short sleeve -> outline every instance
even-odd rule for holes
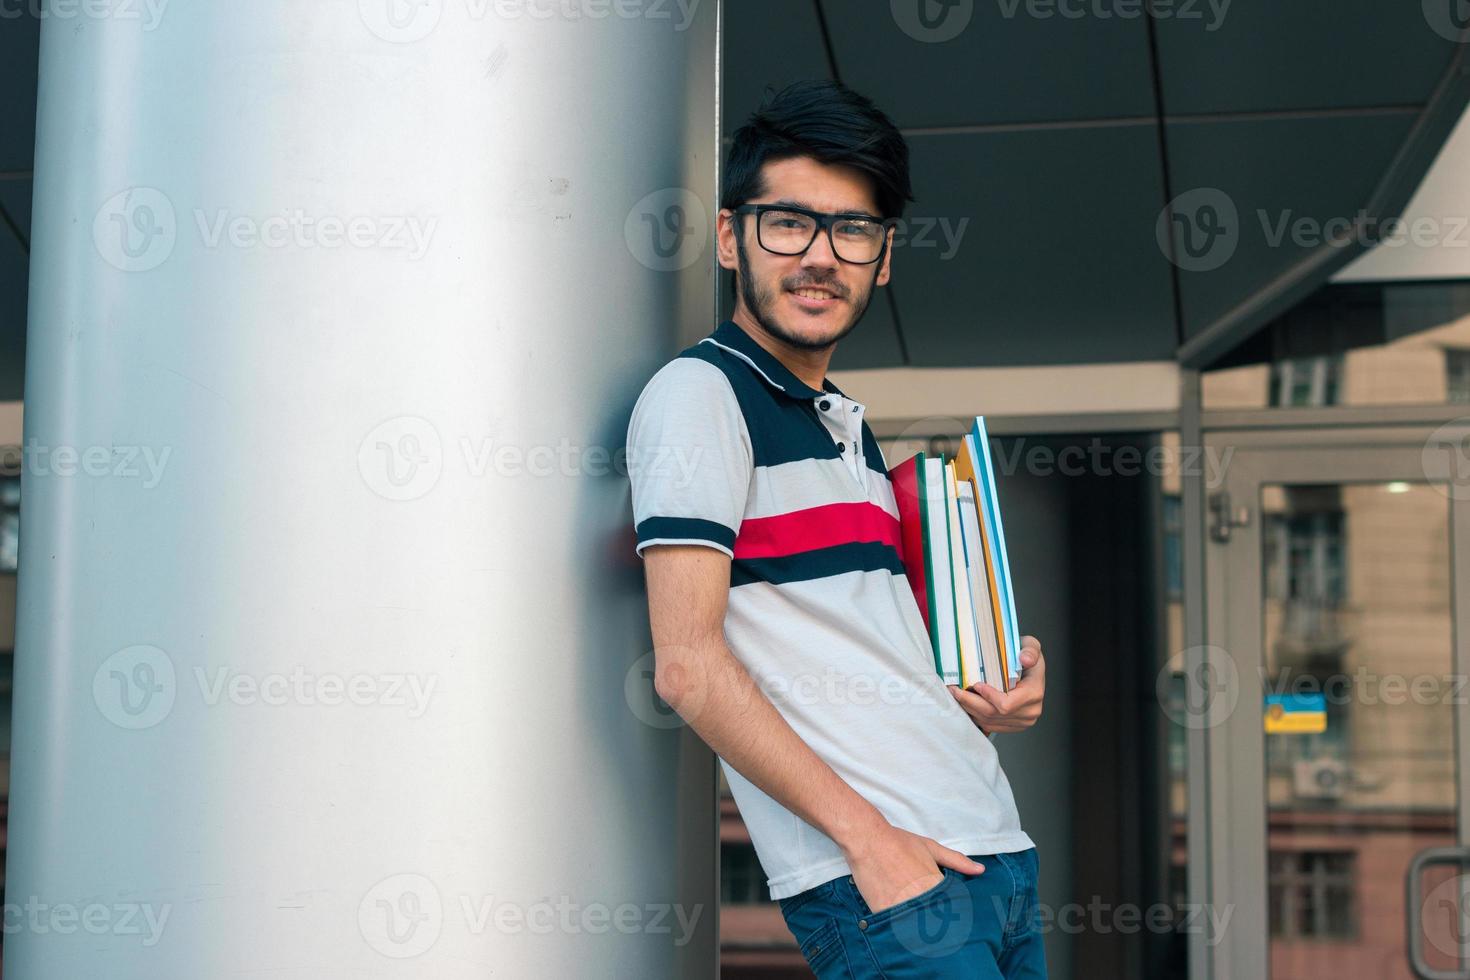
[[[680,357],[667,364],[648,382],[634,407],[627,434],[627,465],[631,484],[637,554],[653,544],[698,544],[713,547],[732,557],[751,482],[752,458],[748,431],[730,382],[719,368],[698,358]]]

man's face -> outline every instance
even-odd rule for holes
[[[888,243],[879,262],[863,265],[848,263],[834,255],[828,233],[823,229],[803,255],[776,255],[758,245],[755,215],[734,216],[728,209],[720,211],[718,248],[721,267],[737,270],[738,302],[764,330],[794,347],[818,351],[831,346],[854,328],[871,300],[875,286],[888,284],[893,228],[886,232]],[[787,204],[823,212],[879,215],[868,176],[851,166],[822,164],[805,156],[764,164],[762,171],[766,192],[748,204]]]

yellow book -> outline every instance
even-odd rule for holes
[[[996,576],[994,549],[984,519],[978,521],[991,603],[992,619],[995,630],[998,651],[1005,651],[1007,647],[1005,623]],[[954,463],[956,478],[970,481],[976,502],[981,498],[977,473],[973,435],[965,435]],[[998,687],[1002,690],[1010,690],[1013,682],[1009,674],[1007,658],[1003,655],[998,657],[1003,682]]]

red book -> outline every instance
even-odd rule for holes
[[[901,553],[907,577],[926,627],[931,633],[928,593],[925,571],[924,540],[924,515],[921,507],[920,476],[925,453],[920,452],[892,469],[889,474],[896,500],[900,523]]]

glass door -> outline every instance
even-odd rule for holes
[[[1434,433],[1364,431],[1223,433],[1209,441],[1228,463],[1224,481],[1210,495],[1206,557],[1209,647],[1194,652],[1197,697],[1213,701],[1197,736],[1206,741],[1208,806],[1194,829],[1209,838],[1208,904],[1219,933],[1206,939],[1214,980],[1362,980],[1470,978],[1466,851],[1467,669],[1465,617],[1470,613],[1470,459],[1463,451],[1470,433],[1441,429]]]

